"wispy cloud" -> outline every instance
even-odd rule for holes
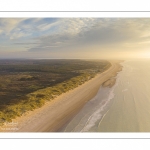
[[[53,53],[58,52],[72,53],[74,50],[79,51],[83,49],[90,52],[89,47],[97,48],[97,51],[102,51],[103,53],[105,48],[110,50],[110,53],[114,49],[120,49],[120,51],[124,50],[124,52],[126,48],[134,48],[134,51],[140,45],[145,48],[150,45],[150,24],[149,26],[150,18],[0,18],[0,45],[5,46],[7,42],[7,47],[14,48],[16,47],[18,50],[18,47],[24,51],[25,50],[29,52],[43,52],[47,53],[48,51]]]
[[[56,26],[54,27],[57,27],[56,32],[51,33],[46,35],[47,36],[40,36],[35,39],[40,43],[36,45],[36,46],[28,50],[31,51],[36,51],[52,50],[56,50],[52,47],[56,47],[56,49],[61,48],[69,48],[76,46],[76,47],[83,46],[94,45],[105,46],[109,46],[113,44],[121,44],[127,43],[134,44],[142,41],[146,41],[144,40],[149,37],[150,33],[149,31],[150,27],[150,26],[146,24],[148,23],[147,19],[97,19],[99,18],[76,19],[72,18],[74,19],[63,19],[58,21]],[[44,47],[47,46],[47,48]]]

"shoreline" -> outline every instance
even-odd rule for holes
[[[102,73],[97,75],[92,79],[88,81],[76,88],[59,96],[52,101],[51,102],[47,102],[44,106],[33,111],[31,111],[25,114],[24,115],[13,120],[14,123],[16,123],[14,129],[11,130],[10,125],[2,126],[0,131],[3,132],[59,132],[60,129],[64,126],[80,111],[87,101],[91,100],[97,93],[101,85],[105,82],[112,81],[111,78],[114,78],[121,69],[122,68],[119,61],[111,61],[112,66],[109,69]],[[5,127],[9,127],[9,129],[7,128]],[[4,130],[7,129],[9,130]]]

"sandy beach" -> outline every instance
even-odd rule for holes
[[[47,102],[44,106],[33,111],[31,111],[18,118],[14,119],[12,123],[6,125],[1,127],[0,131],[3,132],[56,132],[58,131],[72,119],[82,108],[86,103],[88,101],[92,99],[96,94],[100,87],[100,85],[104,84],[104,86],[109,86],[111,87],[114,83],[115,82],[112,78],[116,76],[117,72],[121,70],[121,65],[120,67],[119,61],[111,61],[112,65],[109,69],[104,72],[100,74],[96,75],[96,77],[76,88],[75,89],[63,94],[52,101],[51,102]]]

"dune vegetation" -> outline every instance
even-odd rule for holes
[[[0,60],[0,116],[0,120],[1,126],[5,122],[11,122],[15,117],[20,116],[27,111],[31,111],[44,105],[46,101],[53,101],[56,97],[77,87],[94,77],[97,73],[101,73],[110,67],[112,65],[108,61],[104,60]]]

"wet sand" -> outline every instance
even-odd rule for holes
[[[1,131],[4,132],[55,132],[60,131],[60,129],[68,123],[82,108],[86,103],[88,101],[92,99],[97,93],[100,87],[103,83],[107,81],[112,82],[112,80],[108,80],[116,76],[117,72],[121,70],[121,67],[118,61],[111,61],[112,65],[108,70],[100,74],[99,74],[94,78],[80,86],[76,88],[75,89],[63,94],[52,101],[47,103],[42,107],[33,111],[31,111],[23,115],[23,116],[13,120],[13,122],[15,126],[9,124],[5,126],[1,127]]]

